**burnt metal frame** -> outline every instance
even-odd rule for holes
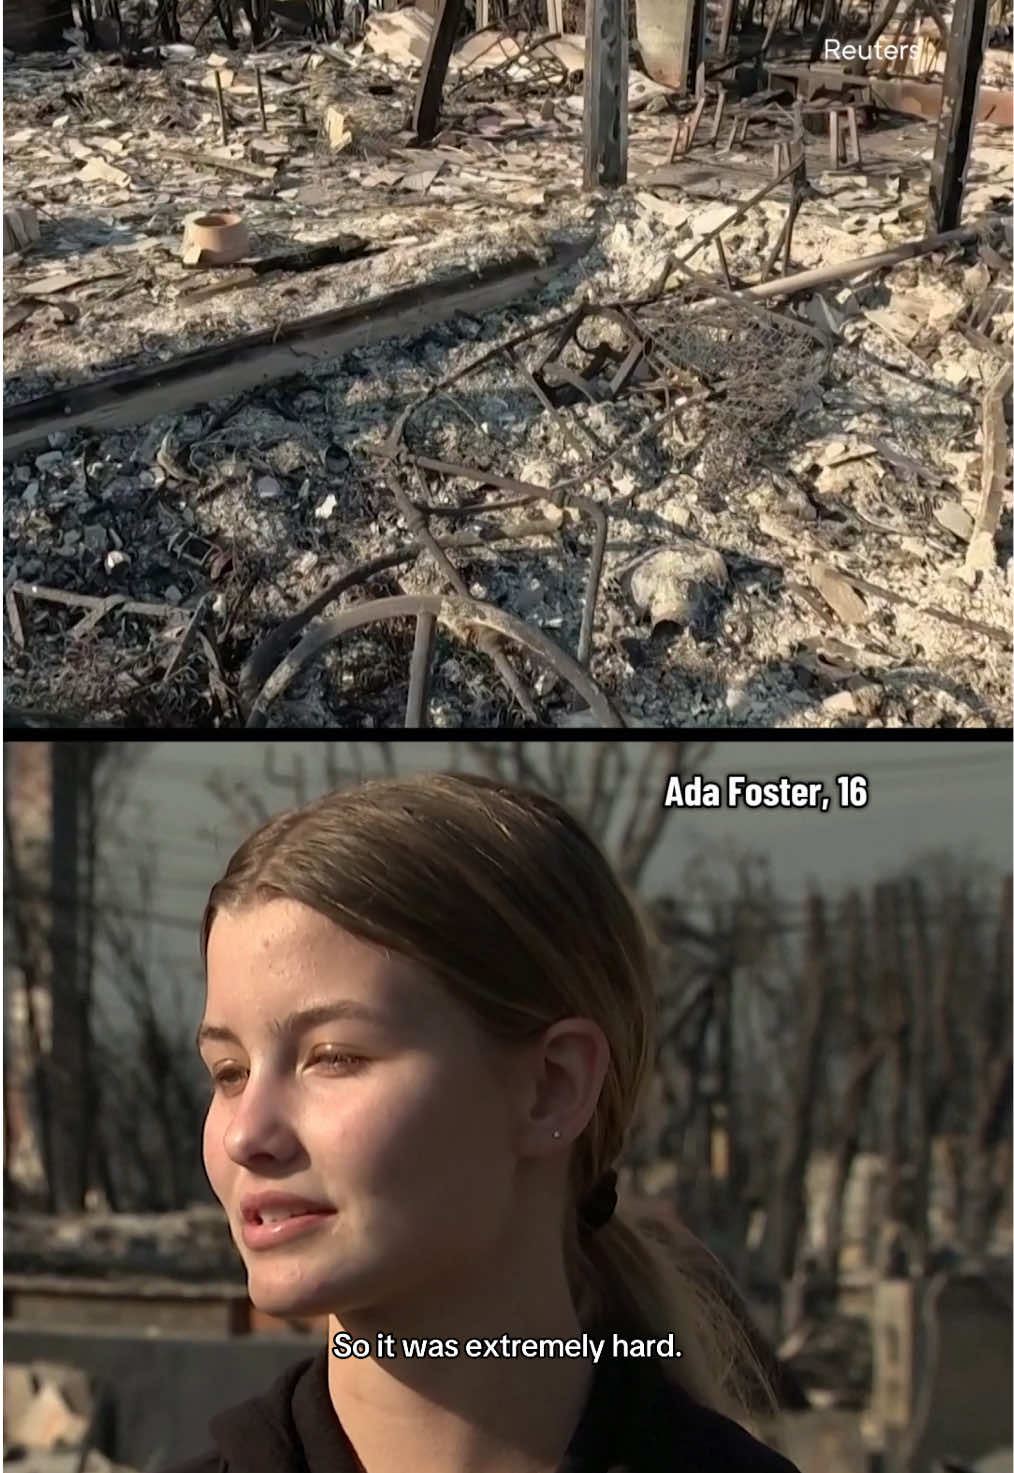
[[[520,645],[550,665],[583,699],[600,726],[612,729],[624,727],[622,719],[586,671],[575,660],[535,628],[496,607],[467,598],[425,595],[391,597],[369,601],[321,621],[307,632],[296,647],[275,668],[261,688],[246,721],[247,728],[264,727],[269,708],[297,674],[351,630],[377,622],[408,617],[416,620],[405,721],[405,727],[425,726],[433,639],[438,621],[460,636],[469,629],[484,629]]]

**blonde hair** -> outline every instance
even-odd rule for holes
[[[620,1154],[643,1084],[654,1062],[654,996],[647,940],[636,912],[599,847],[566,809],[546,796],[485,778],[455,775],[418,775],[373,781],[331,794],[268,821],[242,844],[211,891],[201,927],[204,955],[216,912],[279,896],[302,902],[357,937],[388,948],[423,965],[495,1038],[527,1039],[569,1015],[591,1018],[605,1031],[611,1057],[595,1113],[572,1151],[565,1255],[576,1311],[586,1330],[611,1320],[644,1337],[674,1335],[682,1356],[662,1362],[671,1378],[699,1403],[743,1421],[766,1384],[750,1342],[723,1294],[719,1266],[690,1234],[665,1250],[616,1213],[593,1233],[582,1227],[576,1207]]]

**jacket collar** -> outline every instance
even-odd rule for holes
[[[669,1381],[656,1361],[605,1357],[597,1369],[585,1408],[558,1473],[799,1473],[786,1459],[764,1447],[735,1423],[700,1406]],[[327,1350],[292,1366],[264,1393],[213,1418],[210,1427],[229,1473],[361,1473],[361,1467],[334,1411],[328,1387],[328,1354]]]

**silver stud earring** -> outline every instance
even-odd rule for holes
[[[559,1129],[554,1129],[552,1133],[552,1139],[561,1139],[561,1133]]]

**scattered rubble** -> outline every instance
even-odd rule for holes
[[[25,1473],[134,1473],[128,1467],[113,1463],[96,1448],[86,1447],[95,1393],[87,1375],[75,1367],[39,1361],[28,1364],[3,1363],[3,1459]]]
[[[413,9],[372,13],[362,41],[277,44],[251,58],[168,47],[159,71],[129,72],[88,54],[7,60],[4,150],[9,192],[41,215],[40,240],[6,257],[5,394],[12,433],[19,406],[120,374],[154,373],[252,333],[297,344],[304,325],[391,294],[497,270],[523,252],[546,265],[540,294],[470,316],[466,292],[452,317],[405,336],[364,337],[350,352],[288,360],[284,378],[193,397],[145,425],[61,426],[5,463],[7,703],[96,722],[203,726],[400,724],[408,713],[439,727],[575,722],[594,703],[628,724],[816,727],[1010,724],[1010,511],[1005,479],[1011,321],[1009,226],[985,224],[974,238],[877,271],[847,268],[858,257],[895,251],[922,232],[933,128],[922,122],[862,135],[862,168],[832,168],[819,135],[771,167],[771,144],[797,135],[761,108],[741,139],[736,105],[698,112],[695,136],[672,154],[673,117],[684,104],[647,78],[631,78],[630,185],[607,196],[580,194],[580,40],[482,32],[459,45],[446,83],[443,130],[427,149],[413,147],[406,119],[431,17]],[[180,230],[210,202],[249,224],[249,253],[227,268],[180,260]],[[964,218],[1010,208],[1010,161],[999,130],[977,129]],[[781,277],[818,265],[835,280],[778,301]],[[743,297],[762,286],[775,306]]]
[[[21,207],[3,211],[3,252],[4,256],[25,250],[39,240],[40,233],[37,213],[33,208]]]
[[[813,1405],[844,1407],[862,1409],[868,1404],[873,1381],[873,1341],[869,1322],[863,1318],[835,1312],[823,1314],[820,1318],[808,1319],[778,1348],[779,1359],[790,1366],[811,1399]]]
[[[693,625],[709,602],[709,596],[725,587],[728,581],[726,566],[720,554],[712,549],[694,544],[687,539],[673,538],[667,547],[649,554],[640,562],[631,576],[630,589],[635,607],[649,615],[653,633],[661,624],[670,623],[686,627]]]

